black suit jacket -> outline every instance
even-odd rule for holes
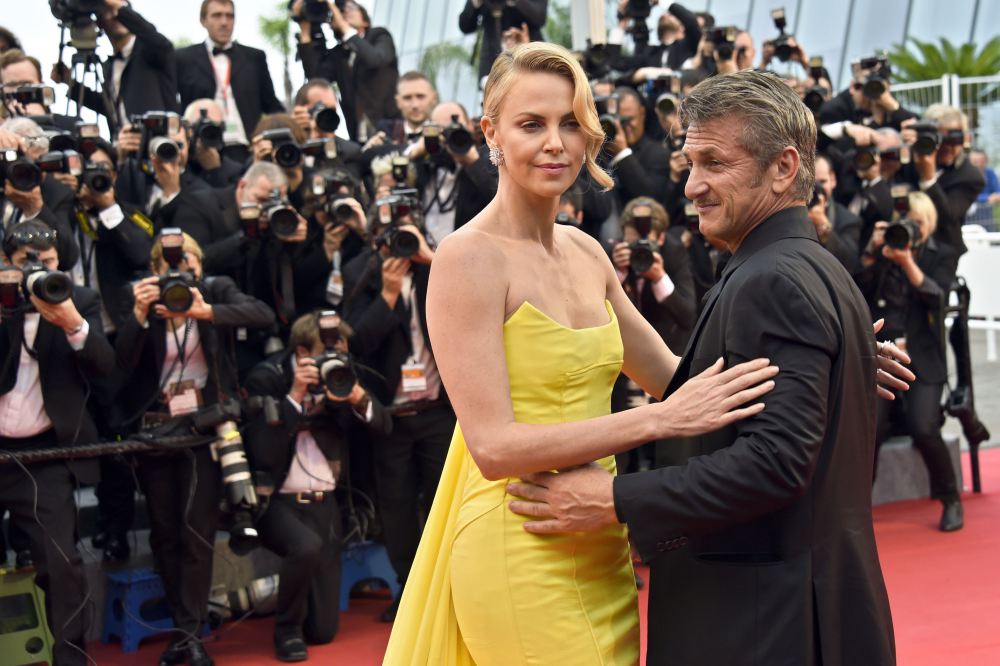
[[[455,200],[454,204],[455,218],[454,228],[457,230],[482,211],[496,195],[498,184],[498,170],[489,162],[487,149],[482,146],[479,150],[479,159],[469,166],[457,167],[455,178]],[[432,161],[424,159],[418,163],[418,173],[417,188],[424,192],[435,187],[434,178],[439,169]],[[443,239],[435,239],[439,242]]]
[[[267,65],[265,52],[235,42],[232,47],[230,85],[248,140],[252,138],[254,130],[263,114],[280,113],[286,110],[275,95],[273,83]],[[201,42],[176,51],[178,87],[182,107],[186,108],[192,101],[204,98],[215,99],[218,84],[206,44]]]
[[[108,117],[113,137],[128,118],[117,118],[117,101],[119,94],[129,116],[154,111],[182,111],[177,101],[177,75],[174,58],[174,48],[172,42],[157,31],[156,27],[131,8],[123,7],[118,14],[118,19],[136,38],[131,56],[122,74],[121,91],[110,91],[113,79],[113,60],[109,58],[102,65],[104,79],[109,90],[98,93],[86,87],[84,94],[84,105]],[[75,84],[70,91],[70,98],[75,100],[80,90]]]
[[[89,378],[109,375],[114,367],[114,352],[104,335],[100,311],[100,298],[95,290],[75,286],[72,297],[75,307],[90,326],[84,347],[77,352],[71,347],[64,332],[41,317],[34,346],[39,367],[40,382],[46,411],[53,424],[60,447],[93,443],[99,438],[95,425],[86,408]],[[23,339],[23,316],[4,316],[0,325],[0,362],[7,371],[0,378],[0,395],[9,392],[16,384],[19,356]],[[84,478],[90,470],[87,465],[80,465],[77,474],[84,470]],[[16,354],[8,365],[11,354]]]
[[[862,206],[859,214],[862,222],[859,238],[859,254],[866,246],[873,232],[875,224],[879,221],[891,221],[894,210],[890,183],[883,179],[872,185],[866,186],[853,169],[849,168],[838,177],[838,186],[835,192],[835,200],[847,208],[859,191],[862,197]]]
[[[324,44],[315,41],[299,45],[298,51],[307,79],[322,78],[337,83],[341,96],[342,109],[349,134],[353,140],[358,140],[361,119],[365,115],[376,128],[383,119],[399,117],[399,112],[395,102],[396,85],[398,78],[398,58],[392,35],[384,28],[376,27],[367,29],[364,36],[356,35],[330,49],[326,49]]]
[[[209,379],[202,393],[205,405],[215,404],[223,397],[236,397],[238,388],[235,365],[232,361],[231,332],[238,327],[263,328],[274,322],[274,312],[261,302],[239,291],[234,282],[226,277],[214,277],[203,281],[201,289],[205,301],[213,306],[213,322],[197,321],[197,327],[209,372]],[[119,425],[125,427],[138,424],[145,412],[153,408],[160,396],[160,380],[166,353],[166,322],[151,312],[145,328],[131,314],[119,330],[115,342],[115,353],[119,365],[128,378],[119,396]]]
[[[883,124],[875,123],[871,113],[858,108],[854,103],[850,89],[846,89],[823,104],[820,110],[819,119],[819,124],[829,124],[844,121],[862,124],[873,128],[890,127],[899,131],[904,120],[918,117],[914,113],[907,110],[901,106],[887,116]]]
[[[548,0],[515,0],[513,7],[505,6],[499,19],[495,19],[485,3],[477,8],[468,0],[459,16],[459,28],[463,34],[473,34],[482,26],[483,33],[479,47],[480,59],[478,76],[480,80],[488,75],[495,59],[501,53],[502,47],[501,41],[503,32],[510,28],[521,28],[523,22],[528,24],[530,41],[543,41],[541,30],[546,21]]]
[[[646,279],[638,296],[638,307],[645,319],[651,323],[661,337],[674,352],[678,353],[685,348],[696,318],[696,304],[694,282],[687,250],[681,242],[671,234],[667,234],[663,243],[660,247],[666,273],[674,285],[674,292],[661,302],[657,302],[650,282]]]
[[[612,169],[620,201],[623,207],[632,199],[639,196],[648,196],[659,200],[665,184],[669,179],[669,164],[670,154],[661,144],[644,134],[637,143],[631,146],[632,154],[618,162]]]
[[[968,251],[961,234],[967,212],[985,186],[985,179],[982,173],[968,161],[967,157],[964,153],[949,167],[943,168],[935,183],[924,191],[932,199],[938,212],[938,225],[934,236],[939,242],[955,248],[961,255]],[[901,177],[915,186],[919,185],[915,167],[910,163],[901,172]]]
[[[260,483],[271,486],[277,492],[284,483],[295,455],[297,435],[300,430],[306,429],[310,431],[327,460],[343,460],[348,454],[348,442],[352,436],[359,437],[367,430],[389,435],[392,429],[392,419],[385,407],[372,393],[363,377],[358,380],[368,392],[372,408],[372,422],[364,423],[353,413],[350,404],[323,401],[323,410],[318,415],[306,416],[286,398],[295,379],[291,360],[295,350],[289,349],[272,357],[255,367],[248,376],[245,387],[250,396],[269,396],[277,399],[281,423],[268,426],[262,413],[247,424],[244,433],[249,462]]]
[[[667,394],[723,356],[729,365],[764,356],[780,367],[774,390],[764,398],[767,408],[759,415],[694,439],[696,453],[683,464],[614,479],[615,510],[629,526],[631,539],[645,559],[652,559],[648,625],[664,629],[649,633],[648,664],[864,664],[873,666],[894,664],[894,646],[888,601],[878,559],[872,523],[871,490],[875,427],[875,347],[868,308],[850,276],[820,244],[803,206],[776,213],[750,233],[729,262],[718,285],[713,288]]]
[[[860,217],[850,212],[847,207],[834,200],[828,203],[827,214],[832,226],[832,230],[824,245],[841,263],[852,274],[859,269],[860,249],[860,239],[863,223]]]
[[[43,202],[43,207],[37,217],[38,220],[44,222],[57,232],[56,247],[59,257],[59,270],[69,270],[75,265],[79,258],[79,249],[73,233],[72,221],[75,202],[75,194],[72,190],[53,178],[47,175],[40,185]]]
[[[412,352],[410,332],[410,311],[401,295],[392,310],[381,296],[381,263],[371,249],[367,248],[344,267],[344,291],[343,316],[355,331],[350,346],[364,363],[385,377],[385,387],[375,393],[384,404],[392,404],[401,380],[401,368]],[[412,271],[419,311],[419,319],[425,342],[430,349],[430,340],[426,320],[426,298],[430,267],[420,264],[413,264]],[[445,397],[443,386],[441,398]]]
[[[668,45],[659,45],[648,50],[645,56],[644,66],[657,67],[666,67],[679,72],[684,62],[695,55],[702,36],[702,31],[695,14],[679,3],[672,3],[668,8],[668,12],[677,18],[684,27],[684,37]],[[665,65],[662,58],[665,51],[667,56]]]

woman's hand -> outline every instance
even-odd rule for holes
[[[910,364],[911,360],[909,356],[892,342],[877,342],[877,370],[876,375],[878,396],[887,400],[894,400],[895,396],[892,390],[909,391],[910,382],[917,380],[915,374],[906,368],[903,364]],[[875,334],[880,332],[885,323],[885,319],[878,319],[873,326]]]
[[[778,367],[770,365],[769,359],[757,359],[723,370],[725,360],[721,358],[700,374],[690,379],[661,404],[664,417],[662,432],[670,437],[687,437],[712,432],[740,420],[760,413],[764,408],[764,402],[743,406],[763,396],[774,388],[775,383],[772,378],[779,373]]]

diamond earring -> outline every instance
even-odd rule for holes
[[[504,163],[504,156],[503,152],[501,148],[497,146],[490,146],[489,157],[490,161],[494,166],[498,167]]]

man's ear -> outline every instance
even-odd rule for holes
[[[775,177],[772,183],[772,191],[776,194],[784,194],[790,190],[794,186],[800,165],[800,157],[797,149],[791,146],[786,146],[782,151],[774,165],[772,167],[775,172]]]

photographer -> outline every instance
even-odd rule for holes
[[[943,388],[947,380],[943,312],[958,263],[958,251],[934,238],[939,214],[948,210],[936,208],[930,197],[920,192],[911,192],[906,199],[908,210],[905,218],[891,224],[882,220],[878,223],[862,257],[862,270],[856,278],[875,318],[885,318],[885,326],[878,336],[884,340],[895,340],[912,358],[911,368],[917,377],[907,392],[896,392],[896,401],[880,401],[877,441],[880,445],[888,436],[890,408],[898,403],[904,409],[906,430],[924,459],[930,479],[932,497],[941,500],[943,507],[940,524],[941,531],[955,531],[963,526],[963,514],[955,472],[950,455],[941,435],[941,402]]]
[[[324,79],[312,79],[304,84],[296,93],[292,115],[301,130],[306,133],[310,140],[321,140],[332,141],[335,147],[335,158],[314,159],[314,168],[329,167],[340,167],[347,171],[355,178],[360,178],[362,169],[362,147],[354,141],[344,139],[335,135],[340,119],[336,115],[338,104],[336,92],[330,82]]]
[[[0,56],[0,83],[5,97],[0,111],[0,117],[28,116],[40,123],[47,130],[73,131],[78,120],[74,117],[51,113],[51,106],[43,103],[47,90],[51,90],[42,85],[42,73],[39,61],[18,49],[9,49]],[[11,97],[26,87],[33,89],[33,95],[41,99],[32,103],[24,104]]]
[[[176,75],[173,44],[145,19],[125,0],[105,0],[105,8],[98,13],[97,24],[109,37],[115,54],[102,63],[104,90],[96,91],[70,79],[70,69],[62,63],[55,64],[50,77],[58,83],[70,84],[68,96],[72,101],[82,99],[83,105],[105,116],[113,135],[123,127],[131,116],[145,113],[151,110],[165,110],[178,111]]]
[[[328,644],[338,631],[341,569],[341,546],[344,536],[341,511],[334,493],[347,465],[349,441],[369,438],[372,433],[389,434],[392,420],[385,408],[360,380],[347,359],[347,332],[335,312],[303,315],[292,324],[288,349],[256,367],[245,382],[248,395],[275,399],[279,421],[270,423],[262,414],[246,425],[246,446],[260,495],[271,498],[258,523],[263,544],[282,558],[274,632],[275,655],[281,661],[305,660],[308,656],[306,644]],[[336,369],[322,377],[324,367],[334,365]],[[337,393],[331,392],[330,383],[336,384]],[[352,375],[344,382],[343,373]]]
[[[276,96],[264,52],[233,41],[232,37],[235,21],[235,5],[233,0],[202,0],[199,19],[207,32],[207,41],[179,49],[176,53],[179,96],[184,109],[195,100],[207,98],[215,100],[223,110],[225,119],[224,138],[224,152],[238,163],[244,163],[248,157],[249,133],[257,124],[264,113],[279,113],[286,110]]]
[[[8,452],[88,444],[97,441],[96,429],[85,407],[90,388],[86,377],[108,375],[114,368],[114,354],[102,331],[99,296],[92,290],[73,286],[66,277],[55,273],[59,260],[52,230],[39,221],[28,221],[8,229],[3,240],[3,266],[0,277],[4,306],[0,316],[0,449]],[[86,664],[85,637],[90,614],[87,609],[87,591],[81,559],[76,549],[77,512],[73,493],[78,484],[96,481],[95,463],[56,461],[31,463],[24,470],[13,464],[0,466],[0,505],[10,510],[12,518],[27,533],[38,585],[46,594],[47,621],[55,641],[53,652],[55,665]],[[26,290],[25,278],[34,286],[43,287]],[[57,300],[55,294],[61,291],[66,300]],[[22,274],[28,269],[35,279]],[[36,294],[48,293],[47,301]]]
[[[418,203],[398,194],[391,202],[376,203],[377,215],[372,227],[376,249],[367,248],[345,267],[344,317],[356,332],[351,342],[363,362],[385,377],[387,390],[375,390],[376,397],[393,412],[393,433],[376,441],[374,459],[378,501],[387,552],[401,584],[405,584],[421,535],[421,515],[427,516],[435,493],[456,420],[441,383],[427,333],[425,301],[433,253],[411,216]],[[392,622],[398,608],[399,598],[382,614],[383,621]]]
[[[336,82],[343,95],[345,116],[348,132],[352,140],[363,142],[376,133],[376,127],[383,119],[396,117],[397,113],[394,97],[398,76],[398,59],[392,36],[385,28],[372,27],[370,18],[365,8],[351,0],[341,2],[327,1],[329,21],[338,43],[333,49],[327,50],[320,36],[313,33],[308,20],[302,19],[305,0],[296,0],[292,5],[292,14],[300,18],[299,53],[307,79],[320,78]]]
[[[633,72],[630,77],[631,82],[636,84],[655,79],[659,76],[680,71],[685,61],[695,55],[702,37],[702,31],[696,15],[679,3],[672,3],[659,18],[657,24],[657,35],[660,42],[658,46],[648,48],[643,55],[640,67]],[[620,0],[618,14],[622,14],[629,0]]]
[[[860,217],[852,213],[842,204],[833,199],[833,193],[837,186],[837,180],[830,157],[819,153],[815,160],[815,185],[818,191],[809,208],[809,216],[815,226],[820,243],[833,254],[850,273],[854,274],[859,267],[862,221]]]
[[[122,428],[167,434],[192,434],[191,414],[239,393],[232,356],[231,337],[236,328],[263,328],[273,323],[274,313],[262,303],[240,292],[230,278],[203,276],[201,247],[189,236],[171,229],[158,236],[150,254],[150,267],[154,275],[133,284],[134,309],[117,334],[115,349],[119,364],[129,377],[118,399],[125,414]],[[166,592],[167,605],[177,630],[160,658],[161,663],[188,663],[203,666],[212,663],[198,637],[207,615],[215,534],[219,515],[220,471],[207,444],[173,453],[154,453],[137,455],[137,470],[149,513],[151,549]]]
[[[424,227],[429,238],[437,244],[480,212],[496,194],[498,179],[497,169],[489,163],[487,148],[475,145],[474,129],[463,106],[457,102],[449,101],[438,105],[432,112],[429,125],[425,127],[424,136],[405,150],[403,154],[417,164],[417,187],[423,194],[423,209]],[[428,127],[436,128],[432,138],[428,138]]]
[[[969,209],[985,185],[983,174],[969,161],[964,148],[969,141],[967,117],[960,109],[942,104],[933,104],[924,112],[923,122],[929,125],[918,131],[915,123],[908,123],[903,132],[903,141],[910,146],[911,163],[900,172],[900,179],[913,184],[930,197],[939,211],[948,211],[939,221],[935,237],[939,242],[947,244],[963,255],[967,250],[962,235],[962,227]]]
[[[646,109],[642,99],[633,88],[621,87],[614,92],[619,96],[618,113],[612,120],[614,131],[604,146],[604,152],[615,179],[620,202],[623,206],[629,201],[639,196],[655,197],[661,193],[663,183],[668,180],[670,169],[670,156],[664,148],[646,134]]]
[[[519,29],[526,23],[531,41],[543,41],[541,30],[546,21],[548,0],[467,0],[459,18],[459,28],[463,34],[473,34],[482,29],[479,39],[479,51],[480,57],[477,80],[482,81],[489,73],[493,63],[502,50],[502,39],[505,32],[513,27]]]
[[[855,143],[856,147],[846,153],[846,165],[837,180],[838,184],[834,191],[837,201],[846,207],[851,214],[858,216],[862,219],[859,249],[864,249],[872,235],[876,221],[890,219],[892,212],[892,199],[890,185],[881,175],[881,152],[879,148],[880,135],[875,130],[862,126],[850,126],[859,130],[850,134]]]
[[[35,163],[49,152],[49,140],[43,131],[34,121],[23,117],[6,120],[0,127],[0,151],[7,153],[16,149],[18,160],[24,160],[33,164],[31,183],[19,184],[9,176],[3,179],[3,190],[0,194],[0,238],[11,227],[23,221],[36,220],[43,222],[56,232],[55,242],[59,255],[60,269],[67,270],[74,265],[79,258],[79,250],[73,238],[70,222],[74,203],[74,191],[59,180],[69,174],[41,173]]]
[[[189,104],[183,114],[183,123],[187,133],[188,147],[187,167],[191,173],[213,189],[224,188],[235,184],[240,178],[245,168],[244,164],[236,161],[224,153],[224,138],[225,118],[223,110],[213,99],[200,99]]]
[[[907,110],[892,96],[890,88],[891,67],[884,55],[861,59],[853,69],[854,77],[849,87],[821,107],[818,120],[824,125],[846,121],[850,123],[863,124],[874,129],[889,127],[900,131],[902,121],[917,117],[914,113]]]
[[[410,71],[403,74],[396,83],[395,102],[401,118],[384,119],[377,125],[378,133],[365,144],[366,149],[388,143],[405,147],[421,138],[421,130],[428,121],[432,110],[438,103],[438,94],[432,82],[422,72]]]

